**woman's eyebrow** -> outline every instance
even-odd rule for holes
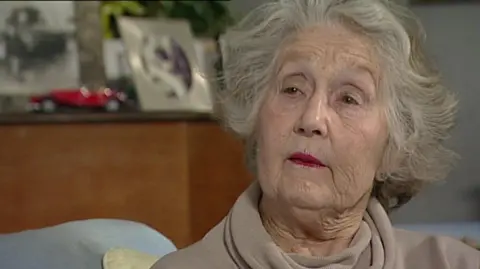
[[[305,74],[307,71],[307,65],[304,60],[298,59],[285,59],[284,61],[280,62],[278,66],[278,70],[277,74],[282,75],[301,75],[305,76]]]

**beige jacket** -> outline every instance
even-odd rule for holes
[[[258,204],[261,193],[258,183],[254,183],[239,198],[226,218],[209,232],[202,240],[188,247],[161,258],[151,269],[222,269],[238,268],[267,269],[291,269],[312,268],[337,269],[480,269],[480,251],[473,248],[455,239],[439,236],[424,235],[403,230],[394,229],[386,213],[376,199],[371,200],[361,226],[349,247],[341,253],[328,257],[309,257],[293,254],[285,253],[275,245],[262,224],[258,210]]]

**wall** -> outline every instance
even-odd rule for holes
[[[274,0],[232,0],[228,2],[228,5],[233,14],[235,18],[240,18],[254,8],[264,3],[271,2]],[[405,3],[409,0],[396,0],[397,2],[401,3]]]
[[[480,167],[477,156],[480,152],[480,142],[478,138],[480,134],[480,105],[480,86],[478,86],[477,79],[480,75],[480,5],[465,5],[421,6],[411,7],[424,24],[427,32],[427,44],[428,48],[444,75],[447,85],[457,91],[460,99],[459,121],[451,142],[454,148],[462,157],[457,167],[446,181],[433,186],[425,191],[423,195],[417,197],[393,216],[393,221],[406,223],[414,222],[457,221],[480,220]],[[261,3],[269,2],[266,0],[234,0],[229,3],[231,9],[237,17],[247,12]]]
[[[480,134],[480,87],[478,80],[480,69],[480,5],[464,5],[424,6],[413,7],[414,12],[419,16],[424,25],[427,35],[427,47],[436,61],[439,68],[443,73],[447,85],[457,91],[460,101],[460,107],[458,124],[453,134],[451,144],[462,157],[457,167],[446,181],[431,188],[408,204],[395,215],[393,219],[398,222],[423,222],[473,220],[480,220],[480,168],[478,155],[480,154],[480,142],[478,138]]]
[[[228,2],[228,5],[233,15],[237,20],[246,14],[251,10],[256,7],[264,3],[271,2],[270,0],[232,0]]]

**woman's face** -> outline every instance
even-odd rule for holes
[[[342,27],[314,27],[301,32],[281,50],[277,64],[278,68],[259,113],[257,140],[258,151],[257,156],[258,178],[265,196],[303,209],[315,209],[328,208],[341,210],[352,207],[370,193],[374,178],[381,161],[387,138],[387,125],[384,117],[382,103],[378,94],[378,78],[381,72],[369,40]]]

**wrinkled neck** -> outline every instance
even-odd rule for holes
[[[328,209],[314,210],[309,210],[294,208],[290,208],[275,201],[270,200],[266,198],[261,198],[260,203],[260,213],[264,227],[275,243],[286,253],[294,253],[309,256],[317,256],[321,257],[330,256],[339,253],[348,248],[353,238],[357,232],[361,224],[368,200],[360,203],[354,207],[340,212]]]

